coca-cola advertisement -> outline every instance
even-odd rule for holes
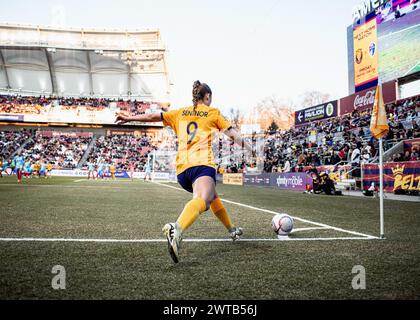
[[[353,108],[354,109],[359,110],[363,110],[369,108],[374,105],[376,89],[376,86],[374,89],[368,90],[363,94],[357,94],[354,99]]]
[[[339,115],[349,114],[355,110],[362,111],[372,108],[374,103],[376,90],[376,86],[369,89],[362,91],[341,99],[340,102]],[[384,100],[385,104],[394,102],[397,99],[396,94],[396,85],[395,81],[392,81],[382,84],[383,93]]]

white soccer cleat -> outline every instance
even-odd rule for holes
[[[168,244],[168,250],[172,259],[174,263],[178,263],[179,261],[179,252],[180,244],[182,240],[182,235],[180,231],[177,227],[175,223],[169,223],[164,226],[162,230],[164,234],[167,238]]]
[[[233,227],[229,232],[230,236],[234,242],[238,240],[240,240],[240,238],[243,234],[243,229],[238,227]]]

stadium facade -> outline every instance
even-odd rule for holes
[[[169,102],[170,84],[167,65],[167,50],[162,41],[159,30],[131,31],[72,29],[64,29],[34,26],[0,24],[0,92],[7,93],[16,93],[22,95],[55,95],[64,97],[85,97],[135,99],[150,101]]]

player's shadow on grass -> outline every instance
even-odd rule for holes
[[[224,260],[228,259],[232,259],[232,257],[237,257],[234,259],[246,260],[248,256],[252,255],[252,252],[258,251],[263,253],[271,244],[271,243],[238,241],[234,243],[219,242],[209,243],[184,243],[182,248],[180,260],[179,264],[169,264],[166,269],[169,271],[182,269],[187,270],[191,268],[195,268],[204,266],[210,264],[223,263]]]

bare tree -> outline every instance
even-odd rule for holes
[[[305,107],[310,107],[314,106],[328,102],[331,98],[330,94],[317,91],[308,91],[303,94],[302,105],[300,106]]]
[[[294,107],[292,103],[279,100],[276,96],[267,97],[257,104],[256,111],[259,114],[260,122],[263,128],[267,128],[274,122],[281,129],[286,129],[290,127],[291,121],[292,110]]]
[[[229,113],[229,119],[233,125],[237,128],[239,128],[241,121],[242,123],[243,117],[243,116],[240,110],[241,109],[235,108],[230,108]]]

